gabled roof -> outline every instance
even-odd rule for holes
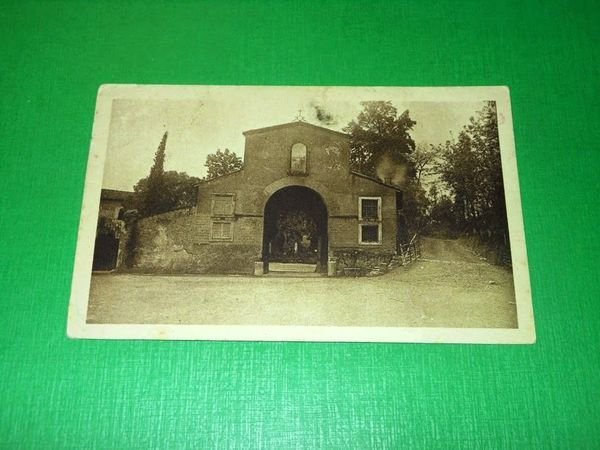
[[[231,172],[211,178],[207,179],[202,179],[193,185],[196,186],[200,186],[198,185],[209,183],[213,181],[223,179],[221,178],[227,177],[231,175],[237,174],[243,171],[245,167],[241,167],[241,168],[234,170]]]
[[[286,128],[301,127],[309,128],[318,130],[345,137],[347,138],[349,136],[347,134],[327,128],[302,121],[295,121],[292,122],[271,126],[255,129],[244,131],[242,134],[245,136],[267,132]]]
[[[397,191],[402,191],[402,188],[399,186],[386,183],[380,181],[379,179],[359,173],[360,172],[350,171],[351,175],[359,177],[389,188],[393,189]]]
[[[117,190],[113,189],[106,189],[102,188],[101,191],[101,200],[120,200],[122,201],[128,199],[133,193],[133,192]]]

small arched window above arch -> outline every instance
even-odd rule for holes
[[[290,167],[290,173],[294,175],[303,175],[307,174],[307,147],[301,143],[297,143],[292,146],[291,150]]]

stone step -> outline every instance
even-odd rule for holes
[[[269,272],[286,272],[307,273],[316,272],[316,264],[294,263],[283,263],[269,262]]]
[[[263,275],[263,277],[282,278],[314,278],[325,277],[328,275],[324,273],[310,272],[288,272],[281,271],[279,272],[269,272]]]

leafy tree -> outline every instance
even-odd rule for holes
[[[148,176],[139,180],[134,187],[134,193],[127,207],[138,211],[139,215],[143,217],[159,214],[176,209],[195,205],[196,199],[196,185],[200,180],[195,177],[188,176],[185,172],[164,171],[165,153],[168,134],[166,131],[156,152],[153,165]]]
[[[454,204],[450,197],[444,194],[432,196],[431,191],[430,190],[431,203],[428,214],[427,232],[433,234],[440,234],[447,237],[452,237],[456,235]]]
[[[403,186],[403,207],[402,211],[410,236],[405,237],[411,237],[414,233],[422,231],[426,221],[427,213],[429,206],[429,202],[424,189],[416,179],[409,179]]]
[[[404,234],[398,238],[404,241],[422,228],[427,205],[427,199],[419,181],[420,176],[430,161],[430,156],[424,151],[418,155],[414,155],[416,145],[410,133],[416,123],[410,118],[408,109],[400,114],[390,101],[369,101],[361,103],[363,109],[355,120],[351,121],[343,130],[350,135],[350,165],[353,170],[402,187],[404,204],[403,210]],[[419,170],[419,178],[417,178],[417,166]]]
[[[408,157],[413,167],[417,183],[421,184],[421,180],[422,176],[431,174],[438,152],[435,147],[424,142],[420,142],[412,153]]]
[[[442,160],[439,166],[441,178],[451,192],[453,199],[453,209],[456,225],[462,233],[476,234],[486,241],[508,249],[508,228],[506,215],[496,108],[495,102],[487,102],[484,106],[461,132],[455,142],[448,142],[439,149],[442,153]]]
[[[153,208],[150,210],[144,207],[150,202],[148,201],[150,176],[139,180],[134,187],[134,193],[131,200],[131,209],[137,209],[142,217],[158,214],[177,209],[194,206],[196,204],[197,192],[197,185],[200,179],[196,177],[190,176],[184,172],[168,171],[163,173],[163,180],[162,184],[163,190],[160,197],[160,204],[156,201],[152,203]]]
[[[230,152],[229,148],[222,151],[219,148],[216,153],[207,155],[205,166],[207,169],[207,174],[206,178],[210,179],[225,175],[236,171],[242,168],[243,164],[241,157],[238,157],[235,152]]]
[[[433,205],[437,203],[441,193],[440,193],[438,188],[436,184],[434,184],[430,187],[428,195],[430,200],[432,204]]]
[[[408,166],[408,177],[414,176],[414,170],[407,156],[415,150],[415,142],[409,134],[416,122],[411,119],[407,110],[400,114],[390,101],[369,101],[360,103],[363,107],[356,120],[351,121],[343,130],[350,135],[350,162],[352,170],[371,176],[388,177],[393,177],[392,168],[399,165]],[[378,169],[384,160],[388,160],[383,171],[391,173],[378,173]]]

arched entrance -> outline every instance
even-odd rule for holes
[[[263,244],[263,259],[266,271],[270,262],[316,264],[316,272],[326,272],[327,268],[328,249],[327,228],[327,209],[320,195],[312,189],[302,186],[289,186],[279,190],[270,197],[266,204],[264,213]]]

